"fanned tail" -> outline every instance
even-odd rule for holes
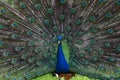
[[[31,79],[37,76],[56,71],[55,70],[57,50],[58,43],[57,38],[59,35],[63,37],[62,41],[66,41],[69,47],[69,62],[70,72],[72,72],[87,76],[91,78],[108,79],[106,78],[116,79],[120,77],[120,26],[119,28],[120,22],[120,0],[14,0],[14,8],[4,2],[0,1],[0,72],[2,76],[8,78],[8,80],[13,79],[20,79],[18,78],[27,79]]]
[[[119,28],[120,22],[120,11],[119,0],[114,1],[112,0],[109,1],[105,0],[92,0],[87,1],[81,1],[78,6],[82,6],[81,9],[82,13],[78,14],[82,16],[80,25],[76,31],[73,36],[74,40],[73,38],[72,44],[75,45],[70,48],[72,48],[71,55],[71,63],[70,61],[71,67],[71,71],[76,72],[83,75],[88,76],[92,78],[97,78],[101,79],[114,78],[120,77],[120,53],[120,37],[119,39],[120,33],[120,26]],[[110,76],[112,77],[109,77]]]

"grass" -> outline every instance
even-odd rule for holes
[[[57,77],[53,77],[51,74],[48,74],[41,76],[34,79],[31,80],[58,80],[58,78]],[[76,74],[74,78],[73,76],[70,80],[96,80],[94,79],[89,79],[88,77],[79,75]],[[8,80],[6,79],[2,79],[4,78],[0,77],[0,80]],[[63,78],[60,80],[65,80]]]
[[[50,74],[48,74],[43,76],[42,76],[35,79],[32,80],[58,80],[58,78],[54,77]],[[79,75],[76,74],[75,77],[72,77],[71,80],[95,80],[93,79],[89,79],[88,77]],[[63,78],[60,80],[65,80]]]

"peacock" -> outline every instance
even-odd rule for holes
[[[13,0],[14,6],[6,3],[2,0],[0,0],[0,76],[2,76],[4,80],[31,80],[36,77],[51,73],[58,74],[61,78],[61,75],[65,75],[64,78],[68,74],[73,74],[71,75],[77,74],[85,76],[96,79],[105,80],[120,80],[120,0]],[[64,51],[68,49],[68,54]],[[63,46],[67,44],[68,48]],[[65,78],[65,80],[69,80],[70,78]]]

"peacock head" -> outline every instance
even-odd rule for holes
[[[61,44],[62,38],[62,36],[60,34],[57,38],[58,40],[58,44]]]

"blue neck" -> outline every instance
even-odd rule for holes
[[[60,73],[68,73],[69,71],[69,65],[68,65],[63,52],[61,44],[61,42],[58,46],[57,59],[56,68],[55,72],[59,74]]]

